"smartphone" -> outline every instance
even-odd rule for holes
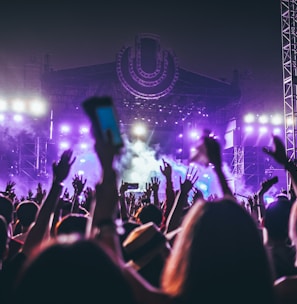
[[[123,145],[123,141],[120,130],[118,122],[118,118],[114,104],[113,99],[109,96],[95,96],[87,99],[83,101],[82,105],[86,113],[89,117],[91,121],[93,130],[95,136],[106,142],[108,141],[108,131],[110,131],[112,136],[112,142],[115,147],[119,150]]]

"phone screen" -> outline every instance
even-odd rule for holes
[[[118,124],[115,118],[115,114],[112,107],[110,106],[101,106],[96,108],[96,114],[98,118],[98,121],[101,127],[101,128],[103,139],[107,141],[107,130],[110,130],[112,135],[113,143],[116,146],[122,146],[122,139],[119,128],[118,129]]]

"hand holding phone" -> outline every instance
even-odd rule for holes
[[[116,149],[118,153],[123,146],[123,142],[120,130],[118,123],[118,119],[115,107],[112,98],[108,96],[101,96],[103,97],[94,96],[83,101],[82,105],[86,113],[89,117],[91,121],[92,125],[93,132],[95,137],[107,143],[110,139],[109,138],[110,135],[112,144]]]

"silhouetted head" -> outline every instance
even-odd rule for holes
[[[36,217],[39,210],[39,205],[33,201],[29,200],[26,200],[17,205],[16,210],[16,214],[17,218],[20,222],[21,225],[26,227],[30,226],[33,222],[35,222]]]
[[[286,240],[288,237],[288,228],[289,218],[290,212],[292,205],[291,201],[285,196],[278,196],[276,200],[271,203],[266,207],[264,219],[263,218],[264,226],[267,231],[268,236],[276,240]]]
[[[8,225],[9,224],[12,222],[13,218],[14,207],[13,204],[12,200],[6,196],[5,196],[2,194],[0,194],[0,215],[3,215]]]
[[[215,303],[219,302],[228,303],[271,303],[273,293],[272,276],[267,256],[256,225],[250,215],[237,203],[231,200],[220,200],[209,202],[198,202],[192,206],[184,219],[181,232],[177,235],[170,255],[167,261],[162,278],[162,285],[165,291],[171,295],[179,298],[185,303]]]
[[[11,303],[29,303],[33,304],[42,303],[75,303],[79,304],[84,303],[133,303],[131,291],[121,271],[114,263],[106,252],[93,241],[84,239],[74,235],[68,236],[64,235],[56,238],[54,242],[43,249],[29,260],[22,269],[13,293],[13,298]]]
[[[139,209],[136,215],[136,219],[142,223],[143,224],[145,224],[149,222],[153,222],[158,226],[160,226],[162,221],[163,215],[162,217],[162,212],[160,208],[153,204],[146,204]]]
[[[55,230],[55,235],[69,234],[73,233],[77,233],[83,235],[85,235],[88,218],[88,216],[81,214],[68,214],[63,217],[60,220],[56,225]]]
[[[7,252],[8,246],[8,235],[7,224],[5,219],[1,214],[0,217],[0,261],[4,259]]]

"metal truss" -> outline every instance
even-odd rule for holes
[[[296,63],[297,47],[297,36],[296,32],[297,18],[297,0],[281,0],[281,20],[282,42],[282,54],[283,76],[283,85],[284,107],[285,140],[285,145],[287,154],[290,160],[296,160],[296,140],[297,128],[296,130],[297,120],[296,95],[297,91],[297,67]],[[287,174],[287,190],[289,190],[290,178]]]

